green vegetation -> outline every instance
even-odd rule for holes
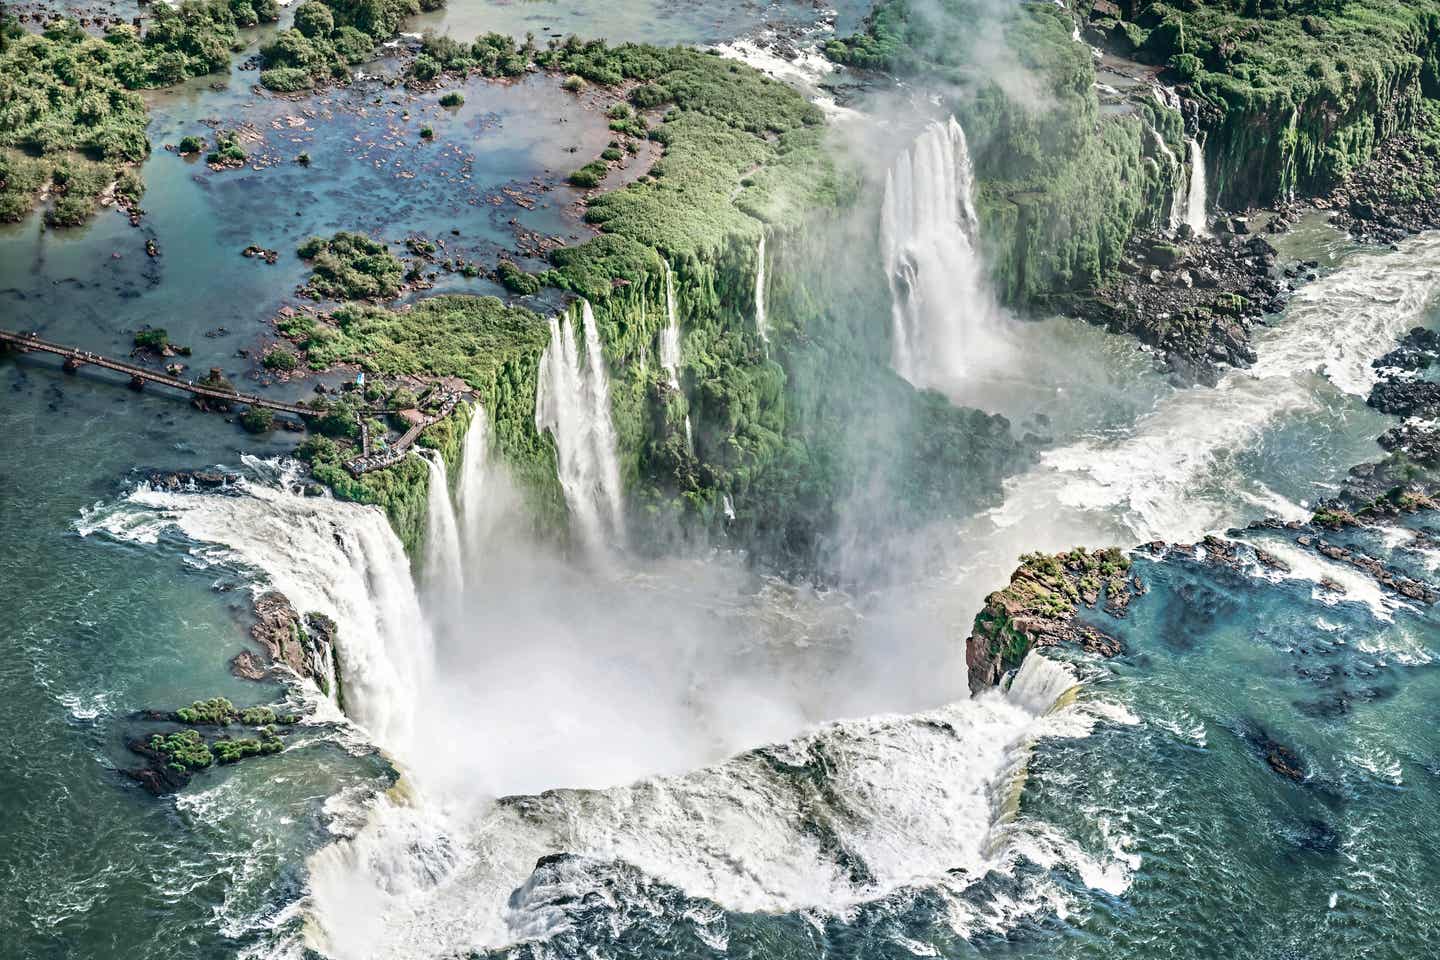
[[[266,433],[273,429],[275,417],[273,411],[262,407],[250,407],[241,415],[241,425],[248,432],[254,434]]]
[[[169,345],[168,332],[163,328],[152,328],[135,333],[133,340],[134,344],[137,348],[161,352]]]
[[[223,764],[233,763],[249,757],[280,752],[283,748],[283,742],[272,725],[262,729],[260,737],[238,739],[222,738],[215,741],[210,745],[216,762]]]
[[[571,173],[567,179],[572,185],[587,189],[599,186],[609,172],[609,166],[602,160],[595,160]]]
[[[1289,0],[1282,2],[1194,0],[1184,3],[1134,2],[1120,5],[1123,21],[1104,8],[1095,12],[1095,22],[1115,46],[1141,60],[1163,66],[1184,96],[1198,100],[1215,190],[1222,204],[1239,209],[1290,193],[1316,194],[1335,186],[1371,156],[1378,144],[1412,127],[1423,98],[1440,96],[1440,2],[1433,0]]]
[[[207,700],[193,702],[191,706],[179,709],[176,713],[176,717],[181,723],[194,724],[227,725],[240,715],[231,701],[221,696]]]
[[[496,298],[444,296],[427,299],[400,311],[353,304],[336,311],[327,323],[305,315],[291,318],[280,329],[302,349],[310,366],[319,370],[338,363],[357,363],[371,376],[457,376],[474,388],[491,416],[497,447],[530,494],[537,521],[554,530],[565,511],[555,476],[553,446],[534,431],[536,377],[540,358],[549,338],[547,322],[528,310],[507,306]],[[425,526],[427,467],[412,457],[392,467],[353,479],[342,466],[355,449],[324,437],[313,437],[302,443],[296,454],[310,463],[315,476],[343,498],[382,506],[413,557]],[[463,438],[463,417],[453,416],[422,433],[421,443],[440,449],[454,470]],[[390,396],[390,407],[412,407],[418,402],[411,392],[402,388]]]
[[[496,272],[498,281],[508,290],[518,295],[526,296],[538,293],[541,287],[539,279],[525,271],[509,260],[500,260]]]
[[[181,139],[177,148],[178,152],[182,155],[192,155],[200,153],[205,147],[205,142],[204,138],[193,135],[187,135]]]
[[[298,256],[312,262],[313,272],[303,292],[316,299],[349,300],[372,299],[392,299],[399,294],[404,272],[401,262],[383,244],[361,234],[342,231],[329,238],[315,237],[308,240],[298,248]]]
[[[1056,292],[1092,287],[1118,267],[1126,240],[1138,229],[1159,224],[1177,172],[1154,156],[1156,133],[1174,154],[1183,154],[1181,117],[1142,91],[1119,110],[1102,110],[1096,93],[1094,68],[1088,46],[1072,41],[1073,22],[1068,10],[1049,4],[1017,5],[995,19],[994,6],[973,0],[942,0],[935,4],[882,0],[858,36],[830,42],[826,53],[843,63],[906,74],[922,73],[948,91],[948,104],[967,133],[974,163],[983,242],[998,293],[1006,302],[1026,304]],[[1026,73],[993,70],[995,39],[1001,38]]]
[[[236,167],[243,166],[248,158],[246,152],[239,145],[236,131],[216,131],[216,149],[207,155],[206,162],[211,165],[223,167]]]
[[[278,347],[268,351],[264,356],[263,365],[268,370],[282,372],[293,371],[298,367],[298,361],[295,355],[287,350]]]
[[[394,37],[405,17],[424,11],[438,9],[444,5],[444,0],[306,0],[296,8],[294,25],[261,48],[261,85],[279,92],[292,92],[307,89],[319,83],[348,80],[351,68],[372,58],[376,44]]]
[[[432,140],[435,135],[433,128],[428,126],[423,126],[420,131],[421,138],[427,140]]]
[[[439,103],[442,107],[452,108],[461,106],[466,102],[463,94],[457,91],[449,91],[440,98]]]
[[[214,761],[214,756],[199,733],[194,730],[182,730],[167,735],[153,734],[148,741],[149,748],[165,757],[166,761],[178,772],[192,772],[209,767]]]

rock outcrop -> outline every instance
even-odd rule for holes
[[[1030,649],[1070,644],[1101,656],[1113,656],[1122,650],[1119,641],[1090,625],[1077,622],[1080,607],[1094,608],[1103,598],[1106,610],[1121,616],[1134,596],[1143,592],[1143,584],[1128,575],[1131,560],[1117,548],[1091,552],[1078,547],[1064,554],[1027,554],[1006,587],[989,595],[966,643],[966,660],[972,694],[998,684],[1006,672],[1019,666]]]
[[[282,664],[299,676],[311,680],[326,694],[330,694],[335,633],[335,625],[327,616],[314,613],[301,616],[283,595],[272,591],[259,596],[255,602],[255,622],[251,629],[251,636],[269,655],[274,662]]]

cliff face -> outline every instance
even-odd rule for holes
[[[1162,76],[1187,100],[1187,120],[1203,134],[1214,202],[1239,211],[1294,195],[1319,195],[1335,187],[1369,158],[1380,144],[1406,131],[1414,123],[1422,98],[1440,96],[1440,2],[1391,0],[1291,6],[1295,10],[1202,0],[1181,5],[1155,2],[1080,0],[1076,11],[1089,21],[1091,37],[1122,53],[1163,68]]]

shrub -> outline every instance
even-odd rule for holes
[[[264,362],[266,370],[294,370],[298,365],[295,355],[286,350],[277,347],[265,354]]]
[[[248,432],[254,434],[266,433],[273,429],[274,423],[274,413],[270,409],[261,407],[249,407],[241,417],[242,427]]]
[[[309,71],[298,67],[278,67],[262,71],[260,75],[260,84],[267,89],[278,92],[295,92],[312,88],[315,82]]]
[[[205,724],[226,725],[235,718],[237,712],[232,702],[223,697],[216,697],[207,700],[195,701],[189,706],[176,710],[176,717],[180,722],[190,724]]]
[[[463,94],[457,91],[450,91],[443,95],[439,101],[440,105],[444,107],[450,108],[462,106],[465,102]]]
[[[158,352],[162,351],[169,345],[168,334],[165,328],[152,328],[138,332],[134,336],[134,345],[138,348],[152,350]]]
[[[328,38],[334,30],[335,24],[330,8],[318,0],[307,0],[296,8],[294,20],[294,27],[307,38]]]
[[[392,298],[399,293],[403,272],[402,264],[384,245],[363,235],[341,231],[330,238],[312,237],[297,250],[302,258],[313,261],[314,271],[306,289],[315,298],[337,299]]]
[[[430,140],[434,138],[434,129],[428,126],[423,126],[420,131],[420,135],[422,139]]]
[[[569,175],[568,180],[572,185],[587,189],[599,186],[608,173],[608,167],[604,162],[597,160],[589,163]]]
[[[438,77],[442,69],[439,63],[432,57],[424,53],[420,53],[410,66],[408,72],[411,77],[420,82],[429,82]]]
[[[562,86],[566,91],[578,93],[586,86],[585,80],[581,77],[572,73],[563,81]]]
[[[187,135],[180,140],[178,147],[178,152],[183,155],[189,155],[198,154],[205,146],[205,139],[194,135]]]
[[[541,285],[538,279],[525,271],[509,260],[500,260],[497,269],[497,278],[504,287],[514,293],[521,295],[532,295],[538,292]]]
[[[622,152],[618,149],[614,147],[610,147],[601,152],[601,159],[612,162],[620,160],[622,156]]]
[[[215,761],[213,755],[198,732],[191,730],[182,730],[168,735],[153,734],[148,742],[150,748],[166,757],[167,761],[183,770],[195,771],[208,767]]]

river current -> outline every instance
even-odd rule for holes
[[[1031,656],[1007,688],[968,697],[962,641],[983,599],[1029,550],[1195,538],[1267,515],[1293,519],[1336,490],[1350,465],[1380,455],[1373,438],[1391,422],[1365,406],[1371,361],[1412,325],[1436,325],[1440,238],[1421,235],[1392,252],[1357,248],[1313,222],[1279,241],[1284,259],[1322,259],[1322,271],[1255,340],[1259,362],[1209,388],[1174,388],[1135,343],[1062,318],[999,327],[999,365],[942,386],[953,396],[1051,436],[1035,467],[1007,482],[1004,503],[950,531],[950,547],[928,577],[861,597],[760,577],[726,555],[646,564],[600,548],[578,564],[528,542],[509,522],[517,508],[476,414],[452,500],[432,503],[430,555],[415,572],[378,511],[297,493],[285,435],[260,440],[176,400],[30,360],[0,360],[0,683],[10,718],[0,731],[0,957],[1085,957],[1418,957],[1440,953],[1440,733],[1440,614],[1266,532],[1245,535],[1292,567],[1216,566],[1203,553],[1135,559],[1149,592],[1123,621],[1095,614],[1127,647],[1114,661]],[[302,279],[293,257],[272,266],[238,256],[248,242],[289,251],[302,237],[341,228],[445,237],[476,260],[513,245],[516,229],[581,236],[571,192],[553,176],[608,137],[601,117],[560,107],[540,78],[503,89],[472,83],[459,113],[409,109],[364,84],[319,103],[254,101],[243,72],[228,87],[157,94],[151,139],[172,142],[208,117],[258,130],[276,163],[218,175],[159,149],[147,164],[143,226],[108,211],[82,230],[42,231],[37,219],[0,229],[0,307],[7,325],[114,354],[147,322],[194,348],[190,365],[242,375],[267,320]],[[309,715],[281,754],[209,772],[172,799],[152,799],[123,778],[133,712],[206,696],[292,703]],[[315,690],[234,679],[226,664],[244,645],[250,593],[269,585],[340,622],[352,684],[349,720]],[[627,38],[717,43],[757,29],[752,8],[624,3],[607,25]],[[604,34],[587,5],[455,4],[435,21],[459,32],[553,28]],[[1422,515],[1386,535],[1353,533],[1349,542],[1420,578],[1440,574],[1440,521]],[[246,477],[225,495],[150,490],[142,472],[215,464]],[[1270,742],[1283,742],[1305,766],[1301,784],[1279,777],[1264,760]],[[422,148],[419,125],[444,125],[437,140],[474,148]],[[490,294],[486,281],[444,277],[440,287]],[[765,18],[806,23],[806,11],[779,7]],[[268,386],[275,397],[299,395],[309,382]],[[285,161],[303,149],[314,159],[308,173]],[[503,200],[521,187],[535,208]]]

